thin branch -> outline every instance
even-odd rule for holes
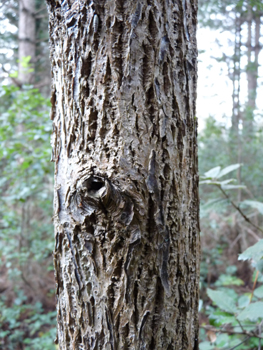
[[[48,18],[48,15],[46,14],[42,14],[44,15],[39,15],[35,16],[35,19]]]
[[[244,219],[246,221],[251,225],[258,230],[263,233],[263,230],[259,227],[250,221],[249,219],[237,205],[232,201],[228,195],[222,188],[220,185],[217,185],[217,186],[221,191],[224,195],[229,201],[234,208],[239,212]]]
[[[21,89],[22,87],[22,85],[20,81],[16,78],[12,77],[9,75],[10,73],[5,69],[3,65],[2,64],[1,68],[3,72],[8,74],[8,77],[10,80],[11,78],[12,83],[16,86]]]
[[[239,325],[242,330],[243,333],[244,331],[244,334],[247,334],[247,332],[242,325],[240,321],[236,318],[237,321]]]
[[[245,230],[254,237],[257,241],[261,240],[261,238],[257,235],[256,234],[254,231],[247,227],[244,227]]]
[[[39,82],[34,84],[34,88],[38,88],[37,89],[48,86],[50,85],[50,81],[49,79],[45,79],[45,80],[42,81],[44,82]]]
[[[242,236],[241,232],[234,240],[231,244],[230,247],[230,251],[232,249]]]
[[[34,15],[36,15],[41,12],[43,11],[47,11],[47,7],[45,6],[39,9],[34,12]]]
[[[237,345],[227,350],[233,350],[237,348],[239,346],[244,343],[252,337],[250,336],[247,337],[241,342]]]
[[[240,326],[243,331],[242,332],[238,332],[231,330],[218,329],[213,327],[207,326],[201,326],[199,327],[208,330],[210,330],[216,333],[225,333],[231,335],[247,335],[249,338],[254,337],[258,338],[259,339],[263,339],[263,337],[255,333],[257,329],[257,328],[253,331],[250,332],[245,330],[242,326]]]

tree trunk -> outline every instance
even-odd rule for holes
[[[256,107],[256,103],[258,80],[259,61],[258,59],[260,51],[260,35],[261,17],[259,11],[253,11],[251,5],[248,5],[247,36],[247,65],[246,69],[247,83],[247,100],[244,118],[244,130],[246,134],[247,142],[249,142],[253,137],[253,130],[254,114]]]
[[[18,33],[19,45],[18,52],[19,60],[18,75],[18,79],[21,84],[29,84],[34,82],[34,73],[25,63],[25,58],[29,56],[31,57],[30,63],[34,65],[35,59],[35,19],[34,15],[35,9],[35,0],[19,0],[19,20]]]
[[[196,26],[197,0],[166,1],[80,0],[48,0],[50,19],[50,40],[53,83],[52,102],[53,136],[52,141],[55,166],[55,181],[54,218],[56,242],[54,256],[57,286],[58,338],[60,349],[109,349],[198,349],[198,324],[199,240],[197,153],[196,135],[197,125],[195,114],[197,49],[196,44]]]
[[[239,135],[239,125],[241,117],[240,108],[240,89],[241,67],[240,68],[241,60],[241,44],[242,46],[241,37],[241,21],[240,16],[236,11],[235,16],[235,20],[234,25],[235,31],[234,52],[232,60],[233,62],[233,67],[232,78],[231,76],[233,86],[232,99],[232,122],[231,131],[233,135],[233,140],[236,141]]]

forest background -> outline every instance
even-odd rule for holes
[[[199,120],[199,144],[200,204],[202,252],[200,279],[200,350],[221,349],[260,349],[263,345],[263,239],[263,184],[262,180],[263,100],[262,34],[263,4],[261,0],[213,0],[209,1],[199,0],[199,76],[197,116]],[[45,4],[40,0],[1,0],[0,9],[0,172],[0,349],[11,350],[55,350],[56,322],[52,252],[53,248],[52,202],[53,192],[53,165],[50,161],[51,155],[50,138],[52,124],[49,118],[50,70],[49,65],[48,20]],[[32,24],[27,28],[22,24],[26,22]]]

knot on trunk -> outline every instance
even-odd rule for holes
[[[134,207],[133,198],[131,197],[129,192],[123,191],[112,183],[110,180],[101,176],[93,175],[80,178],[76,183],[75,189],[69,193],[68,206],[75,219],[82,222],[84,218],[91,215],[97,211],[111,217],[114,223],[119,224],[125,227],[129,226],[133,220],[134,216]]]

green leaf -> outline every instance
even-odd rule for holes
[[[255,289],[254,294],[257,298],[263,298],[263,285]]]
[[[263,203],[261,202],[250,200],[246,200],[242,202],[241,201],[241,206],[246,205],[256,209],[262,214],[263,214]]]
[[[243,185],[222,185],[222,189],[226,190],[233,189],[244,189],[247,187]]]
[[[229,344],[229,339],[230,341],[229,335],[225,334],[219,334],[217,337],[216,344],[218,348],[222,348],[228,346]]]
[[[199,349],[202,350],[212,350],[214,349],[214,345],[211,345],[211,343],[207,341],[203,341],[205,342],[201,342],[199,345]]]
[[[237,319],[240,321],[249,320],[253,322],[257,321],[258,319],[262,319],[263,317],[263,302],[259,302],[252,303],[247,306],[238,316]]]
[[[262,259],[255,264],[255,268],[262,274],[263,274],[263,259]],[[260,276],[258,280],[259,282],[260,280]]]
[[[238,300],[238,304],[239,308],[243,309],[244,308],[248,306],[250,302],[250,294],[245,294],[241,296]]]
[[[237,266],[233,265],[231,265],[226,268],[226,273],[232,275],[236,273],[237,271]]]
[[[31,61],[31,56],[24,56],[26,57],[22,57],[20,61],[20,62],[22,66],[22,67],[27,68],[29,65],[30,59]]]
[[[220,278],[216,281],[215,285],[219,286],[222,285],[222,286],[235,285],[239,286],[244,284],[244,283],[241,279],[236,277],[237,276],[232,276],[225,274],[224,274],[219,277]]]
[[[14,72],[9,74],[9,76],[13,78],[17,78],[18,76],[18,71],[16,71]]]
[[[216,305],[221,309],[231,314],[233,314],[237,312],[237,309],[235,305],[235,300],[228,295],[224,292],[220,291],[215,291],[211,289],[208,288],[207,291],[208,296],[209,296]]]
[[[10,335],[10,331],[0,331],[0,339]]]
[[[232,182],[236,182],[238,180],[234,179],[228,179],[220,182],[221,186],[226,185]]]
[[[220,182],[208,179],[209,180],[204,180],[199,182],[199,184],[204,184],[215,185],[219,186],[222,184]]]
[[[235,325],[237,322],[235,316],[231,314],[220,310],[218,309],[211,314],[209,316],[210,323],[215,326],[218,327],[222,325],[227,324]]]
[[[238,260],[247,260],[252,259],[256,262],[259,262],[263,257],[263,239],[262,239],[259,241],[254,245],[245,250],[242,254],[239,255]]]
[[[225,175],[237,169],[243,165],[241,164],[232,164],[221,170],[217,177],[218,178],[220,178]]]
[[[221,167],[219,166],[216,167],[211,169],[208,172],[204,173],[205,177],[208,178],[217,178],[218,174],[220,173]]]

